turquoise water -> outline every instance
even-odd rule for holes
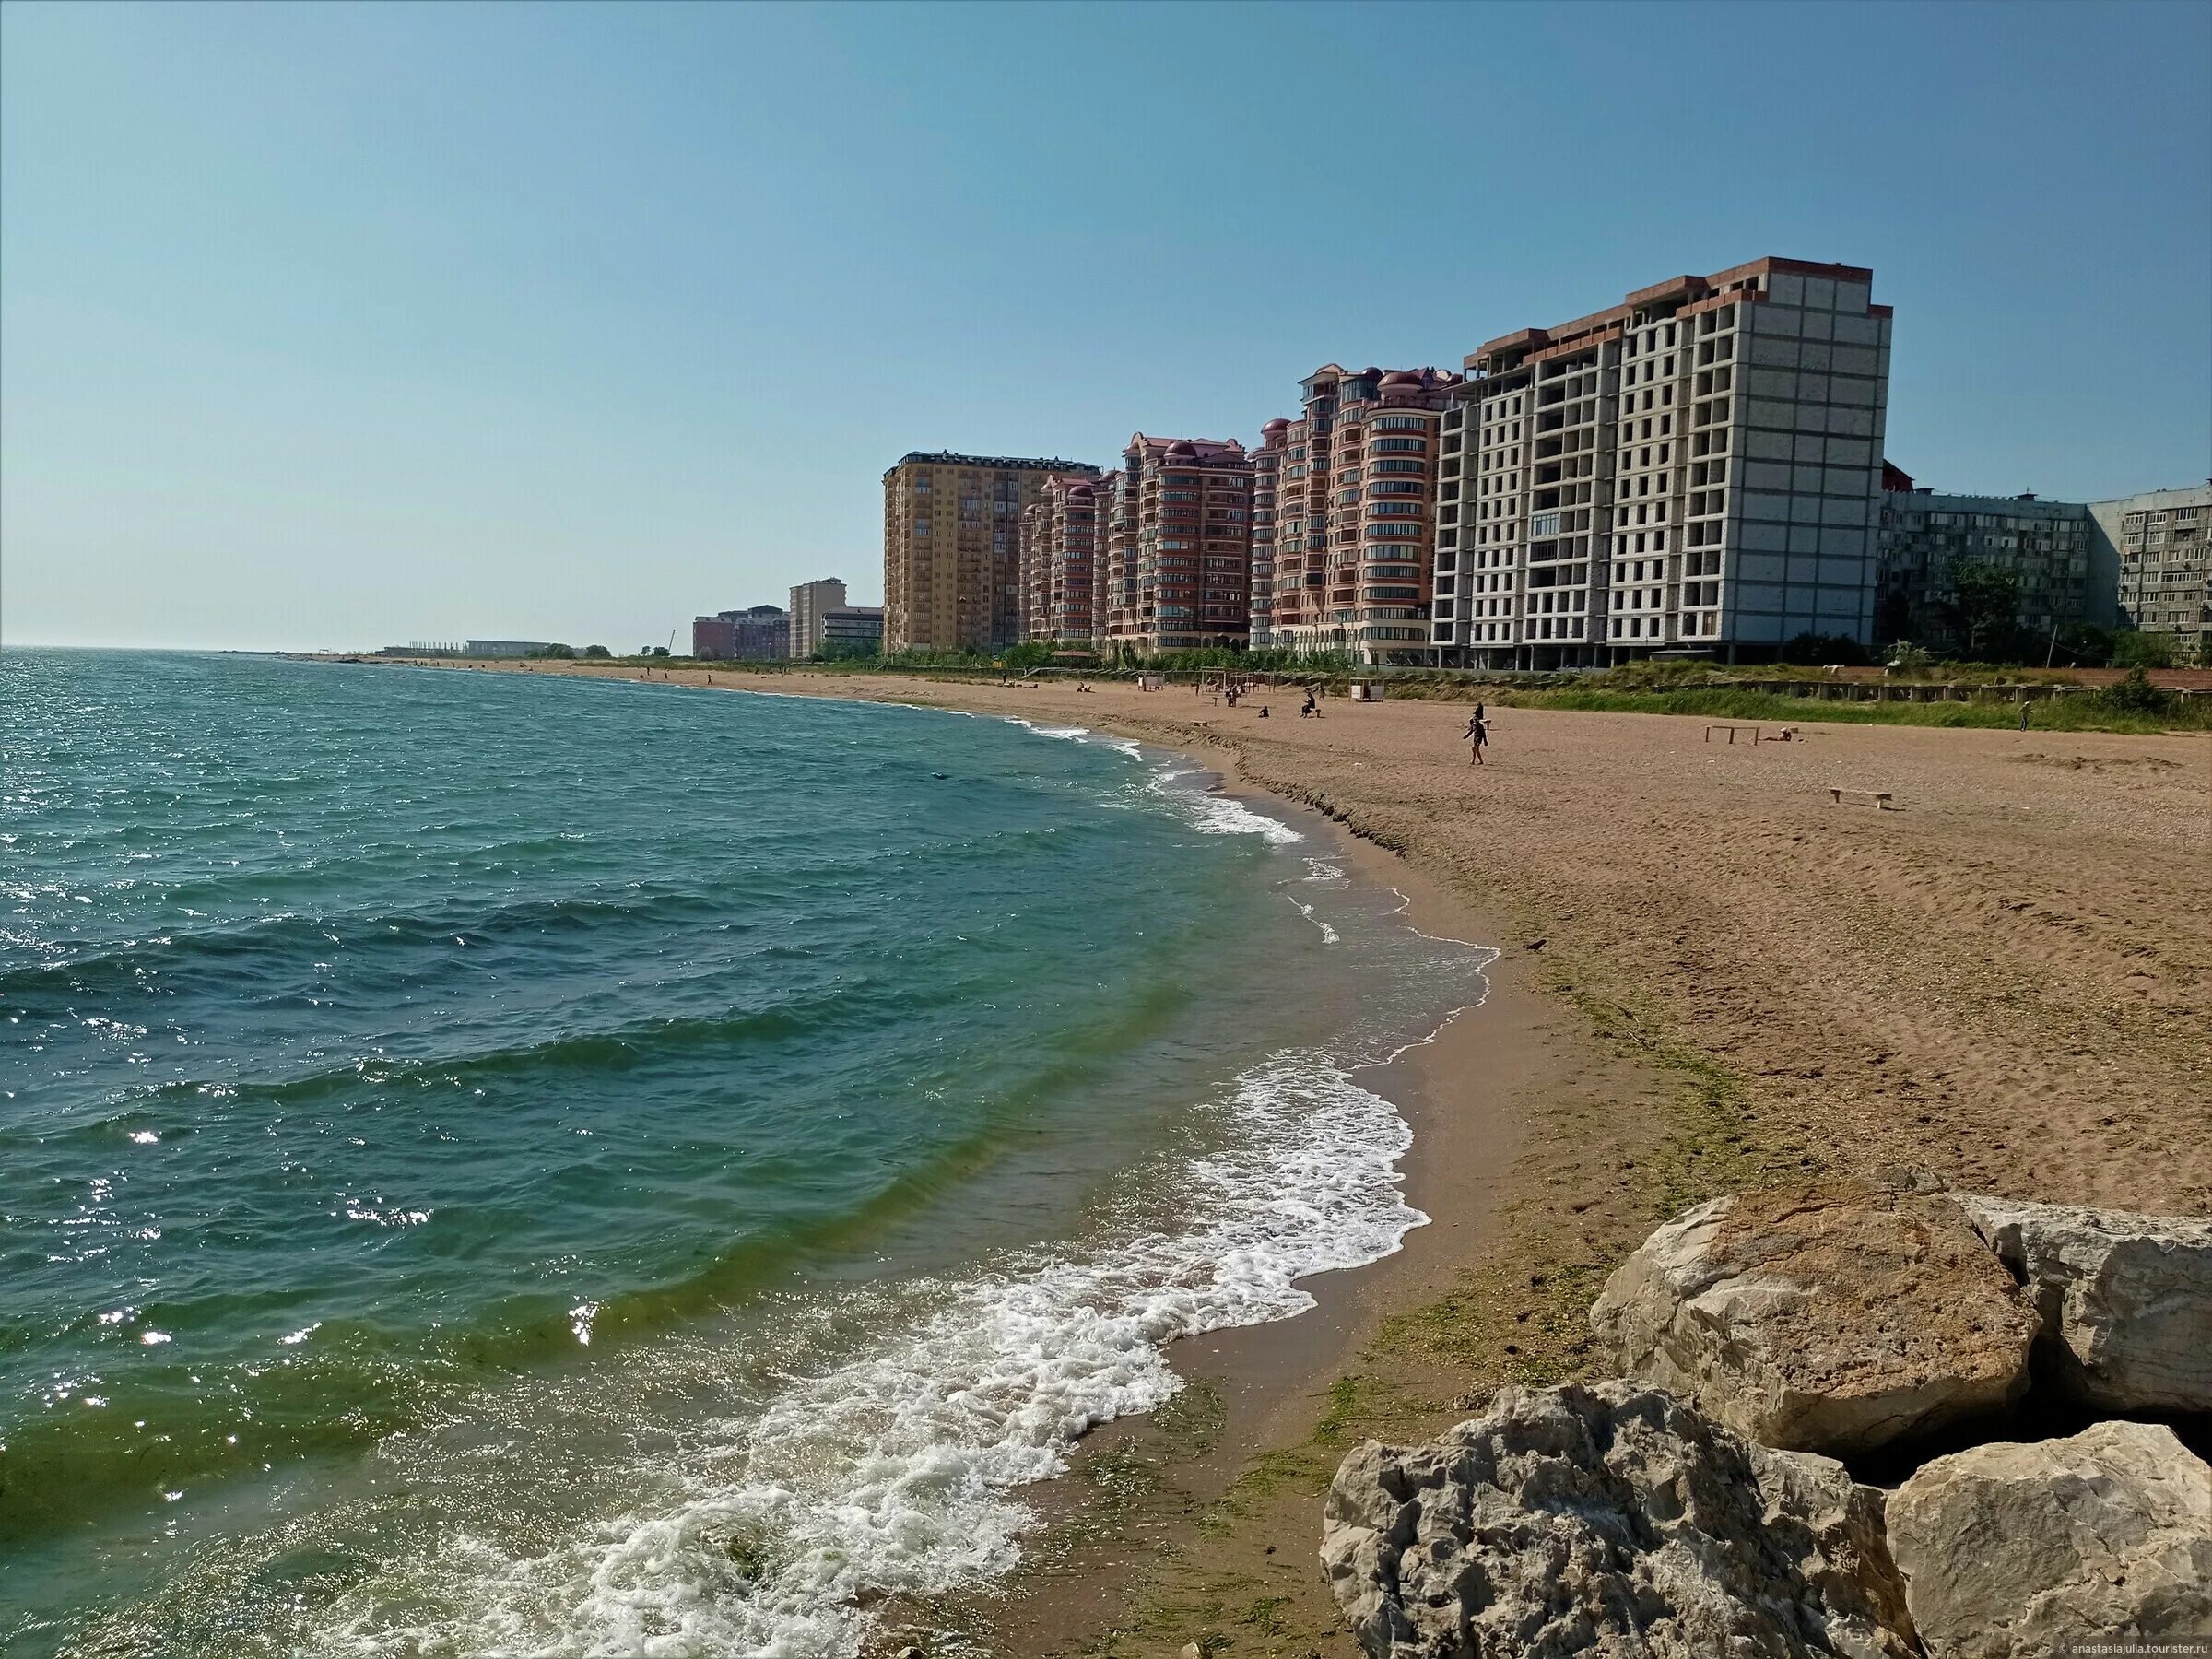
[[[953,1589],[1007,1571],[1020,1552],[1024,1484],[1050,1475],[1082,1429],[1173,1392],[1159,1344],[1178,1334],[1296,1313],[1300,1276],[1382,1254],[1418,1218],[1397,1195],[1403,1124],[1352,1075],[1480,994],[1480,953],[1411,933],[1392,893],[1351,884],[1308,833],[1218,795],[1168,756],[999,720],[672,688],[199,655],[11,653],[1,658],[0,1036],[0,1644],[42,1653],[853,1653],[881,1594]]]

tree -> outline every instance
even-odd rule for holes
[[[541,659],[572,659],[576,654],[574,648],[565,643],[551,643],[529,653],[532,657]]]
[[[592,659],[604,659],[610,658],[612,653],[608,648],[600,644],[593,644],[585,647],[581,653],[582,657]]]
[[[1971,661],[1993,661],[2018,653],[2018,605],[2020,582],[2017,570],[1991,560],[1964,560],[1954,565],[1949,573],[1950,596],[1939,606],[1954,632],[1959,647]]]
[[[1809,630],[1794,637],[1783,646],[1781,653],[1783,662],[1804,665],[1859,665],[1866,661],[1865,650],[1856,640],[1848,635],[1818,633]]]
[[[2113,666],[2135,668],[2163,668],[2173,666],[2175,654],[2173,641],[2169,636],[2128,629],[2114,635],[2111,661]]]
[[[823,662],[854,662],[877,660],[881,654],[879,644],[870,641],[839,640],[825,641],[815,654],[816,660]]]
[[[2114,647],[2114,637],[2111,630],[2088,623],[2077,623],[2061,630],[2049,653],[2054,665],[2100,666],[2112,662]]]
[[[1017,672],[1022,672],[1050,663],[1053,655],[1053,646],[1048,642],[1032,641],[1006,647],[998,656],[999,665]]]

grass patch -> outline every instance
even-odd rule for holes
[[[1930,702],[1844,700],[1728,687],[1702,687],[1668,690],[1619,690],[1575,688],[1495,691],[1489,700],[1500,706],[1592,712],[1653,713],[1794,724],[1824,723],[2001,729],[2018,727],[2018,703],[1998,697]],[[2170,708],[2147,714],[2116,708],[2106,692],[2064,695],[2039,700],[2030,711],[2031,729],[2046,731],[2098,731],[2136,735],[2212,730],[2212,700],[2174,698]]]

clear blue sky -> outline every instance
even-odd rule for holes
[[[1451,366],[1488,336],[1594,310],[1654,279],[1775,254],[1869,265],[1896,315],[1889,455],[1936,488],[2080,499],[2202,481],[2212,469],[2212,6],[9,6],[0,16],[0,629],[8,642],[336,647],[476,633],[636,645],[822,573],[880,597],[880,472],[909,448],[1112,458],[1133,429],[1252,439],[1323,360]]]

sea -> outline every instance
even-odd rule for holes
[[[1425,1219],[1403,1196],[1409,1129],[1372,1070],[1482,998],[1488,950],[1414,928],[1403,896],[1350,870],[1317,825],[1227,794],[1190,759],[1064,724],[672,685],[217,654],[11,651],[0,659],[0,1650],[12,1655],[854,1655],[885,1602],[987,1588],[1033,1545],[1036,1498],[1087,1430],[1173,1395],[1177,1336],[1299,1315],[1316,1275],[1381,1258]]]

